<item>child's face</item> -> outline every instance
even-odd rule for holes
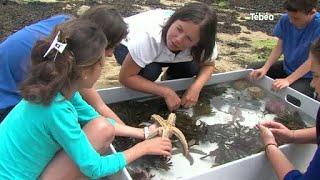
[[[190,21],[185,21],[177,20],[173,23],[172,23],[168,30],[166,38],[167,44],[166,44],[169,50],[174,51],[179,51],[187,49],[197,45],[200,39],[200,26]]]
[[[83,71],[83,75],[82,79],[81,88],[92,88],[93,86],[99,78],[101,74],[102,69],[104,65],[104,63],[105,55],[104,57],[105,52],[103,52],[103,54],[101,58],[96,64],[89,68]]]
[[[312,20],[313,16],[312,17],[313,13],[312,12],[307,14],[304,13],[299,11],[295,12],[288,11],[289,19],[290,17],[290,22],[298,28],[302,28],[304,27]]]
[[[311,60],[311,70],[313,74],[313,76],[312,80],[310,84],[311,87],[315,88],[315,92],[317,93],[318,96],[317,97],[320,101],[320,95],[319,97],[320,91],[320,66],[319,59],[314,59],[314,58],[311,53],[312,62]]]

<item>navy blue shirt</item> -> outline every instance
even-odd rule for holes
[[[317,116],[316,124],[317,136],[317,142],[318,146],[313,158],[310,163],[305,173],[303,175],[300,171],[296,170],[293,170],[287,173],[283,180],[316,180],[320,179],[320,150],[319,146],[320,140],[319,136],[320,128],[320,108],[319,108]]]
[[[310,46],[313,41],[320,37],[320,14],[316,13],[313,19],[308,25],[303,28],[299,29],[294,25],[290,21],[288,14],[284,14],[280,19],[275,27],[274,31],[274,35],[283,41],[282,48],[282,52],[284,56],[284,70],[288,76],[291,74],[297,69],[308,59],[309,51]],[[303,77],[308,78],[312,78],[311,72],[309,72]]]
[[[65,15],[58,15],[38,22],[29,26],[27,26],[10,36],[6,40],[0,44],[0,109],[3,109],[12,106],[16,105],[22,98],[18,90],[20,84],[25,78],[29,68],[30,58],[32,49],[36,41],[49,35],[56,25],[60,24],[66,21],[72,17]]]

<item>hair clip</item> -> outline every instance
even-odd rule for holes
[[[58,41],[58,40],[60,34],[60,30],[55,37],[49,48],[46,52],[43,57],[44,58],[50,53],[52,49],[56,49],[57,51],[55,55],[54,60],[55,61],[58,51],[59,53],[63,53],[64,50],[67,45],[67,43],[63,43]]]

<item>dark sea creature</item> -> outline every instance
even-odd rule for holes
[[[252,86],[247,88],[248,93],[251,97],[253,99],[262,99],[265,95],[264,91],[259,87],[255,86]]]
[[[250,83],[245,79],[239,79],[241,80],[237,80],[233,82],[232,87],[237,90],[240,91],[241,91],[249,87],[250,85]]]
[[[248,127],[240,125],[238,121],[227,124],[220,124],[212,125],[208,127],[208,132],[206,138],[203,140],[213,143],[215,142],[218,143],[218,148],[212,151],[208,154],[202,157],[201,159],[208,157],[215,157],[215,162],[214,166],[222,164],[242,158],[252,154],[257,153],[261,151],[263,147],[259,136],[259,132],[255,129],[252,129]]]
[[[198,118],[200,116],[209,116],[214,114],[214,112],[212,110],[211,103],[209,102],[205,103],[203,102],[198,102],[193,108],[193,117]]]
[[[155,175],[151,175],[147,170],[137,167],[127,166],[127,169],[129,173],[133,180],[151,180],[154,176]]]
[[[307,127],[307,126],[302,120],[300,115],[298,111],[284,111],[282,112],[277,114],[277,116],[274,120],[281,123],[287,127],[292,130],[302,129]]]

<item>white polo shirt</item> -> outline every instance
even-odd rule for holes
[[[128,25],[129,33],[126,38],[120,43],[128,48],[130,54],[134,61],[142,68],[149,64],[153,62],[168,63],[188,62],[193,60],[193,57],[191,56],[190,49],[187,49],[176,54],[170,51],[167,47],[163,41],[161,37],[162,28],[170,17],[175,11],[170,10],[156,9],[157,10],[152,10],[141,13],[125,18],[125,21]],[[209,61],[213,61],[217,56],[217,49],[216,44],[213,53]]]

